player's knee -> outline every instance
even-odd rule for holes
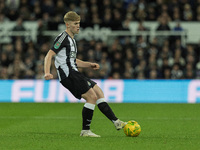
[[[96,102],[97,100],[97,95],[96,94],[92,94],[91,97],[92,100]]]
[[[98,99],[96,94],[93,94],[89,93],[91,94],[82,95],[82,99],[83,98],[88,101],[90,101],[96,103],[97,99]]]
[[[83,98],[87,101],[94,102],[95,104],[98,98],[97,95],[93,90],[94,89],[90,89],[89,91],[82,95],[82,99]]]

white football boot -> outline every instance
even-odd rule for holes
[[[118,130],[123,129],[121,128],[125,128],[124,127],[127,123],[128,122],[124,122],[118,119],[115,121],[114,122],[115,128]]]
[[[80,136],[87,137],[101,137],[101,136],[94,133],[90,130],[82,130]]]

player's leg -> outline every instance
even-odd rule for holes
[[[100,87],[96,84],[93,88],[97,96],[97,100],[96,103],[101,112],[110,120],[113,122],[117,130],[119,130],[123,128],[126,124],[127,123],[120,120],[116,117],[114,113],[106,101],[105,102],[104,94]]]
[[[118,119],[115,115],[110,107],[105,100],[103,92],[97,84],[93,87],[93,88],[97,96],[97,101],[96,103],[101,112],[109,119],[113,122],[117,120]]]
[[[93,115],[93,113],[95,106],[97,98],[96,94],[89,84],[88,83],[88,79],[83,76],[80,72],[72,71],[69,75],[68,77],[61,81],[61,84],[66,88],[78,99],[84,98],[86,101],[82,111],[82,130],[80,136],[101,137],[95,134],[90,131],[90,126]],[[95,84],[94,82],[93,84]]]
[[[83,118],[82,126],[82,130],[80,136],[98,137],[100,137],[100,136],[95,134],[90,131],[90,125],[92,120],[93,114],[94,108],[95,110],[95,106],[97,99],[97,97],[93,89],[91,87],[87,92],[81,95],[86,101],[86,102],[83,108],[82,113],[82,120]]]

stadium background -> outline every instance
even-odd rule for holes
[[[48,82],[42,81],[44,74],[43,67],[44,57],[50,48],[55,36],[64,30],[63,15],[70,10],[76,11],[81,17],[81,29],[80,34],[75,37],[77,41],[78,49],[78,53],[77,58],[99,63],[101,67],[100,71],[84,70],[80,69],[80,72],[91,78],[95,79],[101,84],[104,91],[107,95],[107,99],[111,102],[193,102],[191,103],[199,102],[199,84],[198,80],[200,76],[200,32],[199,28],[200,12],[200,0],[140,0],[104,0],[100,1],[96,0],[45,0],[41,1],[35,0],[0,0],[0,75],[1,101],[15,101],[32,102],[36,101],[45,102],[74,102],[73,98],[70,98],[69,94],[63,94],[64,99],[55,98],[60,93],[55,93],[51,99],[51,88],[47,85],[56,84],[55,81]],[[57,74],[53,63],[51,71],[55,79],[57,79]],[[37,94],[37,84],[42,88],[40,94]],[[109,83],[107,88],[104,83]],[[174,93],[170,98],[170,93]],[[172,85],[177,88],[171,88]],[[120,97],[119,91],[122,92]]]
[[[200,62],[199,56],[200,46],[200,0],[0,0],[0,128],[0,150],[114,150],[134,149],[145,150],[197,150],[200,146],[200,111],[199,107],[200,97]],[[56,80],[46,81],[42,79],[44,74],[43,67],[44,57],[49,49],[54,38],[65,29],[62,16],[69,10],[74,10],[82,16],[80,34],[75,37],[78,45],[78,58],[100,63],[101,69],[98,73],[90,70],[79,70],[86,75],[94,79],[104,91],[106,99],[117,116],[124,121],[135,120],[141,125],[142,131],[138,138],[126,137],[122,130],[117,132],[113,125],[100,111],[96,106],[91,128],[96,134],[102,135],[99,139],[79,137],[82,123],[81,112],[84,104],[77,100],[65,89],[58,82],[55,67],[51,68]]]

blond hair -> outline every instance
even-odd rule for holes
[[[71,11],[67,12],[64,16],[64,21],[65,23],[69,21],[80,21],[80,17],[77,13],[73,11]]]

